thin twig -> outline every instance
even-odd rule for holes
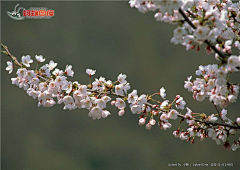
[[[12,59],[16,65],[22,67],[22,64],[19,62],[18,62],[17,58],[12,55],[9,51],[7,46],[3,45],[2,42],[0,42],[1,46],[7,51],[3,52],[2,50],[3,53],[11,57]]]

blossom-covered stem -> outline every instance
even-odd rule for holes
[[[171,128],[172,124],[167,120],[180,118],[180,123],[185,122],[191,127],[187,129],[188,132],[182,130],[181,135],[179,129],[173,132],[174,136],[184,140],[190,139],[191,137],[193,141],[196,135],[200,137],[202,141],[204,137],[212,137],[218,144],[222,140],[225,146],[229,145],[227,139],[229,134],[236,134],[238,129],[240,129],[240,118],[238,117],[235,122],[232,121],[226,117],[227,110],[223,109],[220,113],[216,106],[216,101],[212,100],[218,114],[207,115],[203,113],[194,113],[186,106],[187,112],[185,115],[172,108],[174,104],[177,109],[183,110],[186,103],[180,95],[176,95],[175,99],[170,104],[168,99],[161,102],[152,98],[152,95],[159,94],[162,99],[166,99],[165,87],[160,88],[159,92],[149,96],[144,94],[140,96],[137,95],[137,90],[133,90],[130,94],[126,91],[130,89],[129,83],[126,80],[126,75],[121,73],[113,84],[111,80],[106,81],[104,77],[101,77],[90,84],[86,85],[76,82],[67,81],[67,76],[73,77],[74,72],[71,65],[67,65],[65,71],[54,68],[58,65],[51,60],[48,64],[43,65],[39,70],[33,70],[29,69],[30,65],[33,61],[30,55],[24,56],[22,58],[22,62],[18,62],[16,58],[11,55],[6,46],[2,45],[6,51],[2,53],[9,55],[16,64],[21,67],[17,71],[17,78],[11,78],[12,83],[27,91],[28,95],[38,99],[38,106],[51,107],[57,103],[53,98],[57,98],[59,104],[64,103],[64,109],[72,110],[78,108],[87,108],[89,111],[89,117],[96,119],[105,118],[112,114],[107,110],[105,110],[107,102],[112,101],[110,105],[115,105],[119,110],[118,115],[123,117],[127,101],[133,114],[139,114],[139,125],[144,125],[146,122],[146,129],[150,130],[153,125],[157,122],[160,128],[166,130]],[[238,87],[231,86],[231,94],[228,100],[233,102],[236,100],[233,96],[238,94]],[[193,89],[192,85],[197,86],[199,82],[191,82],[191,77],[185,82],[188,85],[183,87]],[[197,75],[203,75],[210,69],[200,66],[199,70],[195,71]],[[10,74],[13,70],[13,63],[8,60],[6,69]],[[96,70],[86,69],[86,72],[90,77],[95,74]],[[238,142],[234,141],[232,146],[232,150],[236,150],[239,145],[240,138]],[[45,59],[41,56],[34,56],[38,62],[43,62]],[[232,57],[229,62],[230,64],[235,61],[238,57]],[[219,115],[222,122],[214,122],[218,119],[214,115]],[[115,96],[117,100],[113,100],[108,96]],[[224,75],[224,68],[219,71]],[[194,86],[195,90],[201,91]],[[208,87],[204,85],[198,87]],[[201,101],[201,96],[197,96]],[[212,71],[215,68],[213,64]],[[220,89],[215,89],[214,94],[216,93],[215,91]],[[158,118],[155,120],[155,116]]]
[[[6,51],[0,51],[3,53],[7,55],[8,56],[10,56],[16,65],[22,67],[22,64],[19,62],[18,62],[17,58],[12,55],[9,51],[7,46],[3,45],[1,41],[0,43],[1,45]]]
[[[217,112],[220,119],[221,119],[222,123],[224,122],[222,118],[219,113],[220,113],[217,107],[214,103],[215,102],[212,102]]]
[[[226,63],[227,62],[227,58],[229,57],[226,56],[221,52],[213,45],[207,40],[203,41],[209,46],[210,46],[212,50],[218,54],[222,60],[223,63]],[[197,28],[188,18],[185,14],[183,10],[180,8],[179,7],[179,11],[180,13],[188,24],[194,29],[198,29]]]
[[[23,66],[17,59],[17,58],[12,55],[9,51],[7,46],[3,44],[1,43],[3,42],[0,42],[1,46],[7,51],[0,51],[5,54],[6,54],[6,55],[11,57],[14,62],[17,66],[22,67]],[[46,81],[49,81],[49,79],[47,79],[39,75],[37,75],[38,77]]]
[[[213,103],[217,111],[220,118],[222,122],[222,123],[220,123],[209,121],[202,119],[191,118],[191,120],[208,125],[215,126],[223,126],[236,129],[240,129],[240,127],[237,123],[230,125],[232,124],[229,124],[223,123],[223,120],[221,116],[219,114],[220,113],[218,109],[214,103]],[[106,91],[106,92],[89,89],[87,89],[87,91],[97,93],[99,98],[101,94],[110,95],[111,95],[127,99],[128,97],[124,95],[117,94],[113,92],[110,90]],[[11,57],[15,64],[21,67],[23,67],[23,65],[18,61],[16,57],[15,57],[11,54],[6,46],[1,43],[1,46],[7,51],[3,52],[3,53]],[[144,104],[150,107],[160,111],[165,111],[159,107],[155,107],[152,103],[147,102]],[[47,79],[39,75],[35,75],[38,77],[42,79],[47,82],[51,80],[52,78]],[[183,120],[187,120],[188,118],[181,114],[176,115]],[[154,99],[150,98],[148,98],[148,101],[154,100],[155,101],[159,103],[162,103]],[[177,99],[175,97],[175,99],[173,102]],[[158,94],[157,92],[156,94]]]
[[[223,123],[212,122],[198,119],[192,118],[192,120],[196,121],[194,122],[205,123],[206,125],[219,126],[225,126],[236,129],[240,129],[240,126],[239,125],[235,126],[234,125],[230,125]],[[183,118],[181,119],[186,119],[184,115],[179,114],[178,117]],[[153,105],[149,103],[147,103],[145,104],[151,107],[153,107]],[[155,109],[160,110],[162,110],[158,107]]]
[[[193,118],[190,120],[194,120],[195,122],[199,122],[199,123],[208,125],[217,126],[223,126],[235,129],[240,129],[240,126],[238,125],[234,126],[236,125],[232,125],[224,123],[220,123],[214,122],[198,119]],[[108,92],[104,92],[106,93],[104,94],[111,95],[123,98],[127,98],[128,97],[124,95],[120,95],[115,93],[111,91],[106,91]],[[89,92],[94,92],[98,94],[102,94],[104,93],[96,90],[94,90],[88,89]],[[184,115],[180,114],[179,113],[178,117],[184,120],[188,120],[187,119]],[[144,104],[150,107],[154,108],[153,104],[152,104],[148,102]],[[155,107],[156,111],[157,110],[163,111],[160,107]]]

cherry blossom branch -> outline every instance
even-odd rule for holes
[[[226,63],[227,62],[227,58],[229,57],[226,56],[221,52],[213,45],[207,40],[203,41],[209,46],[210,46],[211,49],[215,52],[222,58],[222,62]],[[179,7],[179,11],[180,13],[188,24],[194,29],[198,29],[197,28],[189,19],[185,14],[183,10],[180,8]]]
[[[23,64],[20,63],[15,56],[12,55],[9,51],[7,46],[3,44],[1,43],[3,42],[0,42],[1,46],[5,49],[5,51],[1,51],[2,53],[10,57],[11,57],[11,58],[17,66],[22,67],[23,67]],[[38,77],[46,81],[50,80],[48,79],[47,79],[39,75],[37,75]]]
[[[57,64],[52,61],[48,64],[41,67],[39,71],[35,70],[35,74],[32,70],[25,69],[33,62],[29,56],[23,56],[21,64],[16,58],[10,57],[16,62],[14,63],[22,66],[17,72],[17,78],[12,78],[12,83],[27,90],[28,95],[34,98],[38,98],[39,102],[38,106],[50,107],[57,103],[52,99],[57,96],[58,104],[65,103],[64,109],[72,110],[78,107],[81,108],[85,108],[90,109],[89,116],[95,119],[104,118],[111,114],[106,110],[104,110],[107,102],[111,100],[111,98],[107,96],[112,95],[117,97],[115,102],[114,99],[111,103],[120,109],[119,116],[124,115],[124,109],[126,106],[125,101],[128,101],[133,114],[139,114],[143,113],[139,118],[139,125],[145,124],[145,120],[149,118],[149,123],[146,124],[146,129],[150,130],[152,125],[155,125],[156,121],[153,117],[157,116],[158,123],[160,128],[165,130],[171,128],[172,125],[167,121],[170,119],[174,119],[181,118],[180,123],[184,120],[188,123],[191,128],[188,128],[189,133],[182,130],[181,135],[179,129],[173,133],[175,137],[180,137],[180,139],[185,140],[192,138],[191,142],[193,144],[195,135],[191,133],[201,133],[201,139],[212,133],[222,133],[227,134],[222,137],[219,137],[215,139],[218,143],[220,139],[224,142],[224,146],[230,144],[226,141],[228,132],[229,133],[235,134],[237,129],[240,129],[240,120],[237,119],[237,122],[227,123],[222,123],[214,122],[218,119],[212,115],[208,117],[204,114],[193,113],[190,109],[187,108],[188,111],[184,116],[171,107],[175,103],[177,109],[183,109],[186,103],[178,94],[172,103],[168,104],[168,99],[161,102],[151,98],[155,95],[158,94],[165,100],[165,88],[161,88],[159,93],[154,93],[153,95],[147,96],[145,95],[137,96],[137,91],[133,90],[130,94],[126,92],[130,87],[126,80],[126,75],[119,74],[118,80],[113,83],[111,81],[107,81],[103,78],[97,79],[87,86],[79,84],[78,82],[68,82],[63,74],[70,76],[73,76],[72,66],[67,66],[64,72],[56,68],[51,75],[50,71],[54,69]],[[95,70],[87,69],[86,73],[88,74],[90,79],[95,74]],[[6,70],[12,73],[13,67],[9,61]],[[41,56],[35,56],[39,63],[46,60]],[[12,56],[5,45],[1,44],[7,52],[5,54]],[[148,103],[155,100],[159,105]],[[46,82],[39,82],[38,78],[42,78]],[[233,149],[240,144],[233,143]],[[196,119],[195,115],[200,116],[200,119]],[[48,78],[38,75],[42,74]],[[226,117],[226,110],[223,115]],[[115,88],[115,92],[113,92],[113,88]],[[75,102],[71,96],[73,95]],[[123,91],[125,91],[125,96]]]
[[[220,120],[221,118],[222,123],[212,122],[204,120],[197,119],[193,118],[190,120],[194,120],[196,122],[203,123],[207,125],[218,126],[225,126],[230,128],[239,129],[240,129],[240,127],[236,122],[235,124],[236,126],[224,123],[223,124],[223,120],[219,114]],[[90,92],[96,93],[100,95],[98,97],[102,94],[112,95],[115,96],[123,98],[127,98],[128,97],[124,95],[120,95],[115,93],[110,90],[106,92],[102,92],[94,90],[88,89],[86,89]],[[6,54],[5,52],[3,53],[9,56],[10,56],[15,63],[17,65],[22,67],[23,65],[18,61],[16,57],[15,57],[9,52],[8,47],[4,45],[0,42],[2,47],[6,50]],[[155,106],[154,105],[147,102],[147,103],[144,104],[146,105],[156,109],[160,111],[164,111],[160,108]],[[184,119],[189,119],[184,116],[185,115],[178,114],[178,117]],[[48,81],[51,79],[47,79],[39,75],[37,75],[37,76],[46,81]],[[216,109],[218,113],[220,113],[216,106],[216,105],[213,104]],[[157,102],[160,103],[162,102]]]
[[[192,118],[190,119],[196,121],[194,122],[199,122],[199,123],[208,125],[213,126],[223,126],[235,129],[240,129],[240,126],[236,123],[232,124],[234,125],[223,123],[223,121],[221,117],[222,116],[219,116],[222,122],[222,123],[207,121],[208,120],[195,119],[197,118]],[[127,100],[128,96],[122,95],[117,94],[111,91],[112,90],[103,93],[103,92],[98,91],[89,89],[86,89],[90,92],[96,93],[99,94],[103,94],[112,95],[117,97],[126,98]],[[159,107],[157,107],[152,104],[148,102],[146,102],[145,105],[152,107],[150,108],[156,108],[154,109],[161,111],[165,111]],[[185,115],[179,114],[177,116],[182,119],[185,120],[190,120],[184,116]],[[219,113],[219,111],[215,105],[214,105],[218,113]],[[159,103],[161,103],[160,101]]]

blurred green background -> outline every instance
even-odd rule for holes
[[[203,45],[199,54],[193,50],[187,52],[182,45],[174,46],[170,41],[175,25],[170,25],[155,21],[154,13],[142,14],[135,9],[130,8],[128,2],[125,2],[20,2],[20,6],[28,9],[32,7],[44,7],[55,10],[55,16],[50,19],[27,19],[20,21],[14,20],[7,16],[7,11],[13,11],[14,7],[18,2],[1,2],[1,41],[9,47],[11,53],[20,59],[21,56],[29,54],[33,57],[40,54],[47,58],[47,62],[53,60],[58,63],[58,68],[65,69],[66,64],[71,64],[75,73],[73,80],[77,80],[81,83],[88,83],[88,77],[85,72],[86,68],[96,69],[97,73],[94,78],[104,77],[113,81],[121,73],[127,74],[132,90],[137,89],[139,94],[151,94],[157,92],[163,85],[167,90],[167,97],[170,101],[178,94],[184,97],[189,108],[196,112],[210,114],[215,113],[215,108],[207,100],[201,103],[192,100],[192,94],[183,88],[184,82],[188,76],[193,75],[200,64],[205,65],[216,62],[213,55],[206,55]],[[209,167],[214,170],[231,169],[240,169],[239,150],[235,152],[229,151],[221,146],[216,145],[215,141],[206,138],[203,143],[196,139],[194,145],[173,137],[172,132],[178,127],[179,121],[172,121],[173,127],[169,130],[163,131],[156,125],[149,131],[143,126],[138,126],[138,116],[131,113],[128,106],[123,117],[117,115],[118,109],[109,105],[108,109],[112,114],[109,118],[92,121],[88,116],[88,111],[81,109],[70,111],[63,110],[63,105],[56,105],[51,108],[36,107],[38,102],[29,97],[23,89],[11,84],[11,78],[15,77],[15,73],[9,75],[5,70],[7,57],[2,54],[1,61],[1,88],[2,148],[1,152],[2,156],[1,164],[2,170],[64,170],[68,169],[77,170],[103,169],[120,170],[129,169],[133,170],[152,169],[178,169],[178,167],[169,167],[168,163],[234,163],[234,167]],[[239,98],[237,103],[232,104],[228,109],[229,117],[235,119],[240,112]],[[235,74],[235,81],[239,83],[239,74]],[[206,169],[206,167],[198,167],[197,169]],[[184,168],[185,169],[195,169],[194,167]]]

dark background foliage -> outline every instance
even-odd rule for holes
[[[174,46],[170,41],[175,26],[155,21],[153,13],[141,14],[135,9],[130,8],[128,2],[20,2],[20,6],[27,9],[31,7],[44,7],[55,10],[55,16],[48,20],[27,19],[20,21],[14,20],[7,16],[7,11],[12,11],[17,2],[1,2],[1,41],[8,46],[11,52],[20,59],[22,55],[29,55],[33,56],[41,54],[47,58],[47,62],[53,60],[58,63],[58,68],[65,69],[66,64],[71,64],[75,72],[74,78],[69,80],[77,80],[81,83],[88,83],[88,77],[85,72],[86,68],[90,68],[98,70],[94,78],[102,76],[114,81],[121,72],[128,75],[127,79],[131,85],[131,89],[137,89],[139,94],[151,94],[157,92],[163,85],[167,90],[167,97],[170,101],[178,94],[182,95],[191,109],[195,112],[210,114],[216,113],[214,106],[209,103],[207,98],[203,103],[192,100],[192,94],[183,88],[184,82],[188,76],[193,75],[199,66],[213,63],[217,63],[213,55],[205,55],[204,45],[198,54],[193,50],[187,52],[182,45]],[[179,120],[174,122],[172,128],[166,131],[160,130],[156,124],[151,131],[147,131],[144,126],[138,126],[138,115],[133,115],[127,106],[125,115],[121,118],[117,114],[118,110],[112,106],[108,107],[112,115],[108,118],[94,121],[88,117],[88,111],[81,109],[70,111],[63,110],[63,105],[56,105],[51,108],[37,107],[37,101],[28,96],[25,91],[12,84],[10,78],[15,77],[15,73],[9,75],[5,70],[7,57],[2,54],[1,61],[1,102],[2,108],[1,112],[2,124],[2,159],[1,164],[3,170],[25,170],[98,169],[112,169],[116,170],[129,169],[176,169],[176,167],[169,167],[169,163],[209,163],[234,163],[234,167],[209,167],[216,170],[229,169],[239,169],[239,151],[234,152],[226,150],[221,146],[216,145],[215,141],[208,139],[201,143],[197,137],[194,145],[176,138],[171,134],[179,125]],[[235,119],[239,113],[239,101],[228,108],[229,117]],[[239,74],[235,74],[235,80],[239,80]],[[206,169],[206,167],[199,167],[196,169]]]

